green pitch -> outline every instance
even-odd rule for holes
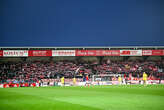
[[[82,87],[52,87],[30,88],[32,87],[26,88],[10,88],[0,89],[0,110],[164,110],[164,85],[149,85],[145,87],[140,85],[136,85],[120,86],[116,85],[114,86],[104,86]]]

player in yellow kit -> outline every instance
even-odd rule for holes
[[[61,80],[61,85],[64,86],[64,77],[62,77]]]
[[[76,78],[74,76],[73,80],[73,84],[75,87],[76,83]]]
[[[122,83],[122,79],[120,75],[118,78],[118,79],[120,86]]]
[[[143,76],[143,81],[145,87],[147,83],[147,75],[144,71]]]

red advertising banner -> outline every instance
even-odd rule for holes
[[[52,56],[52,50],[29,50],[29,56]]]
[[[120,56],[120,50],[76,50],[76,56]]]
[[[120,56],[142,56],[142,50],[120,50]]]
[[[3,55],[3,50],[0,50],[0,57],[4,56]]]
[[[3,56],[6,57],[27,57],[28,55],[28,50],[3,50]]]
[[[26,50],[0,50],[0,57],[4,56],[5,57],[19,57],[36,56],[164,56],[164,50],[28,50],[30,51]]]
[[[144,56],[160,56],[164,55],[164,50],[142,50],[143,57]]]
[[[102,56],[120,56],[120,50],[102,50]]]
[[[95,56],[95,50],[76,50],[76,56]]]
[[[52,50],[52,56],[75,56],[75,50]]]
[[[163,50],[152,50],[152,55],[159,56],[160,56],[164,55],[164,54]]]

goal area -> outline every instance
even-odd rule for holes
[[[92,84],[95,85],[113,85],[111,84],[116,83],[119,81],[117,79],[120,74],[108,74],[106,75],[93,75],[92,78]]]

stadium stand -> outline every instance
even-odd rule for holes
[[[94,57],[92,62],[85,61],[87,60],[91,61],[90,60],[89,58],[85,59],[86,58],[81,58],[83,59],[82,63],[80,59],[77,63],[77,61],[63,61],[63,59],[60,61],[54,62],[56,61],[51,60],[51,58],[45,57],[45,59],[41,58],[37,58],[31,57],[29,61],[29,58],[17,58],[20,60],[16,62],[13,61],[18,59],[14,58],[11,58],[0,63],[0,83],[10,83],[8,82],[17,83],[22,83],[27,82],[31,83],[36,82],[41,79],[55,79],[59,78],[63,76],[68,79],[70,79],[74,77],[75,76],[82,79],[86,74],[90,76],[95,75],[117,74],[123,74],[121,75],[127,74],[125,75],[129,77],[131,75],[136,78],[140,78],[142,77],[142,73],[145,72],[147,73],[149,78],[159,80],[159,78],[164,79],[164,70],[163,72],[164,65],[164,61],[161,59],[155,60],[151,60],[151,62],[149,56],[147,59],[140,61],[142,60],[131,60],[115,61],[117,60],[112,61],[109,59],[105,58],[101,61],[96,62],[95,58],[100,59],[99,57]],[[130,56],[129,59],[133,59]],[[78,67],[80,69],[77,71]],[[42,60],[37,60],[40,59]]]

